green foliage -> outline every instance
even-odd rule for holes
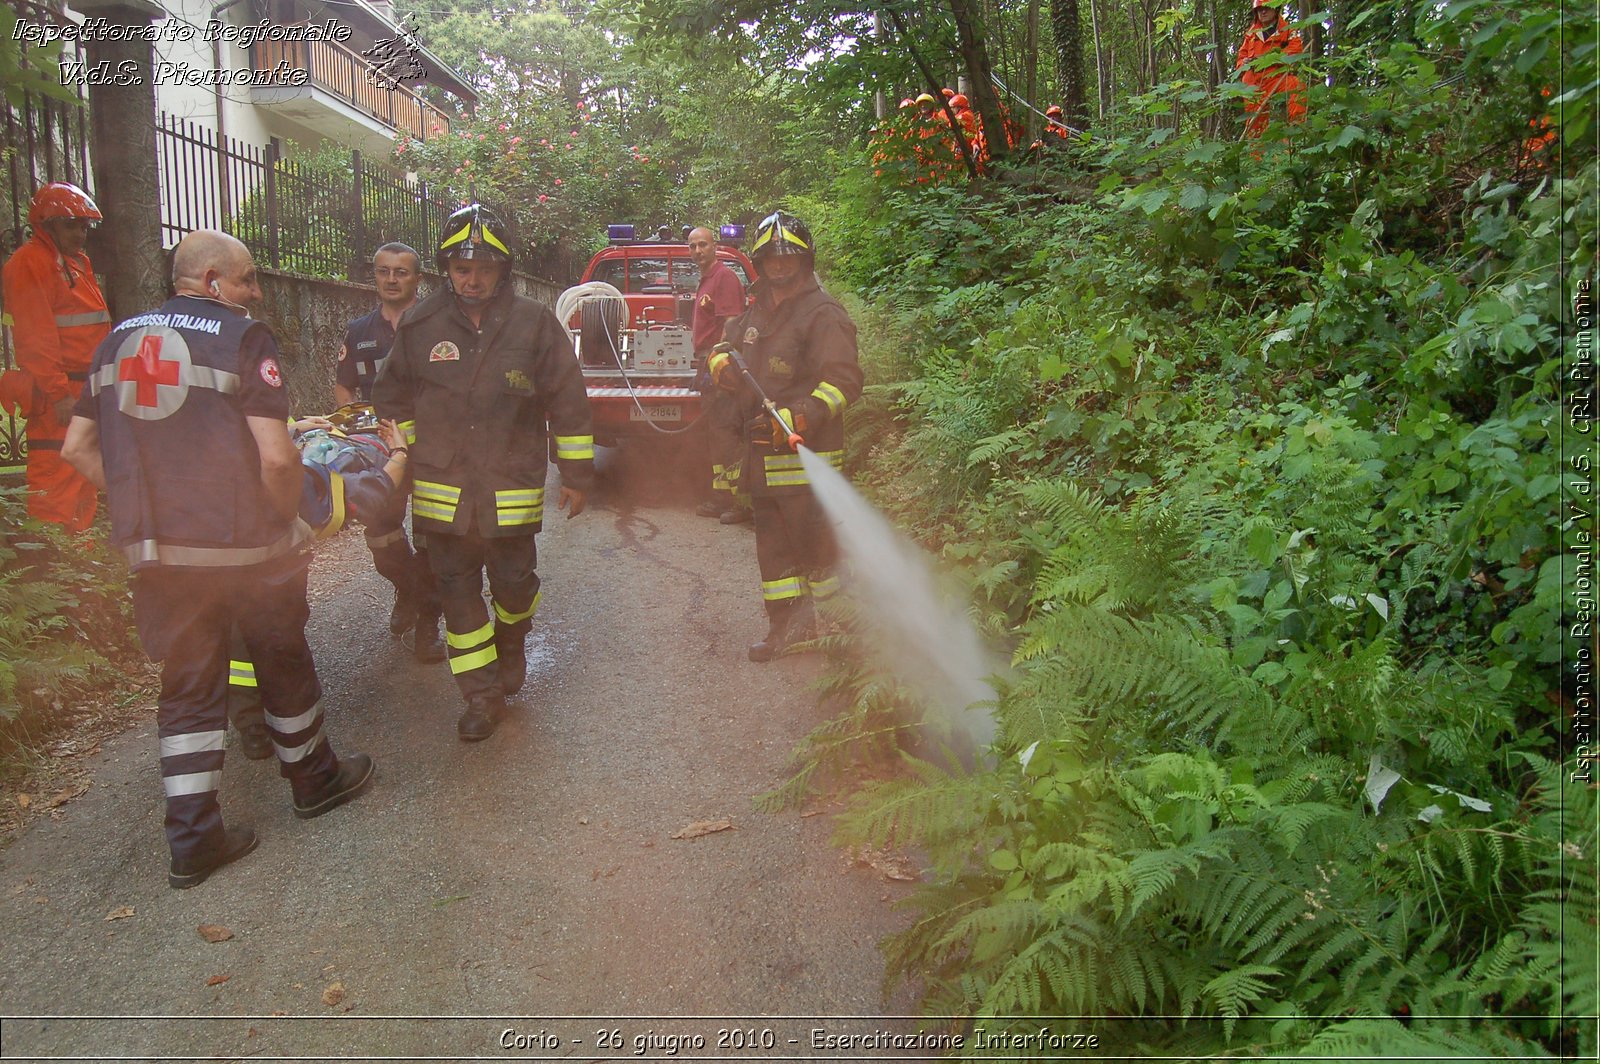
[[[65,48],[60,41],[36,45],[23,42],[18,37],[19,14],[9,5],[0,9],[0,80],[8,105],[21,108],[26,94],[32,93],[68,103],[77,103],[79,98],[72,88],[62,83],[59,62]]]
[[[891,977],[920,984],[928,1009],[1001,1031],[1026,1014],[1120,1017],[1097,1027],[1104,1048],[1130,1055],[1413,1055],[1421,1059],[1591,1053],[1596,1043],[1596,795],[1563,755],[1562,695],[1581,683],[1562,656],[1562,620],[1580,605],[1561,577],[1562,525],[1596,531],[1561,441],[1562,323],[1576,282],[1593,280],[1598,178],[1593,146],[1568,132],[1592,129],[1594,46],[1559,30],[1560,9],[1465,2],[1444,8],[1383,3],[1360,9],[1309,91],[1310,119],[1251,143],[1213,136],[1235,118],[1236,99],[1175,78],[1132,103],[1155,125],[1096,145],[1093,195],[1082,154],[991,186],[906,190],[854,174],[835,183],[836,271],[876,303],[869,339],[873,441],[855,468],[881,505],[969,577],[981,626],[1013,648],[991,760],[968,772],[915,762],[902,778],[865,784],[839,827],[843,841],[917,848],[930,864],[908,928],[885,943]],[[853,707],[815,758],[922,731],[915,704],[876,702],[887,680],[854,662],[833,674],[830,692]],[[1523,143],[1546,114],[1561,127],[1560,151],[1530,160]]]
[[[46,714],[106,681],[112,674],[113,662],[124,659],[133,648],[131,611],[127,601],[125,564],[102,547],[82,537],[68,537],[55,527],[26,516],[26,488],[0,486],[0,622],[0,721],[8,738],[12,727],[36,714]]]
[[[443,19],[427,4],[417,10],[430,28],[427,40],[480,86],[485,97],[473,116],[453,124],[449,135],[398,143],[394,159],[455,199],[475,194],[511,213],[525,242],[537,246],[542,254],[580,268],[609,222],[635,223],[643,234],[659,227],[755,220],[774,203],[825,181],[831,154],[848,143],[857,120],[839,121],[837,88],[823,93],[814,79],[763,52],[775,39],[745,36],[680,42],[661,35],[662,24],[688,25],[698,13],[662,14],[653,4],[617,0],[591,8],[543,2],[512,13],[488,12],[460,3]]]

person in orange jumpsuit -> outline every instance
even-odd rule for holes
[[[1542,113],[1529,120],[1528,124],[1532,132],[1523,142],[1517,161],[1518,168],[1524,170],[1543,170],[1548,166],[1550,156],[1549,147],[1557,138],[1557,133],[1553,126],[1549,113]],[[1541,96],[1548,100],[1553,91],[1547,86],[1540,90]]]
[[[1045,135],[1052,135],[1064,141],[1070,139],[1069,129],[1065,123],[1063,109],[1058,105],[1051,105],[1046,110],[1047,125]]]
[[[948,134],[948,124],[934,97],[927,93],[921,93],[915,99],[917,110],[914,120],[913,131],[908,138],[917,172],[915,184],[939,183],[948,165],[947,153],[940,151],[940,139]]]
[[[5,406],[27,419],[28,460],[27,464],[28,510],[32,516],[80,533],[92,522],[97,505],[96,487],[62,459],[61,446],[96,347],[111,329],[111,316],[84,249],[89,228],[103,217],[93,200],[78,186],[55,181],[37,190],[27,215],[33,234],[6,262],[0,275],[6,324],[10,327],[16,367],[5,375]]]
[[[1284,66],[1274,65],[1255,69],[1255,60],[1272,53],[1290,56],[1302,53],[1304,46],[1301,36],[1281,19],[1279,9],[1272,0],[1253,0],[1252,20],[1238,48],[1235,67],[1242,71],[1240,80],[1258,90],[1244,105],[1250,117],[1246,125],[1246,136],[1259,139],[1269,123],[1272,98],[1277,93],[1287,93],[1287,119],[1291,124],[1303,121],[1307,113],[1301,81]]]

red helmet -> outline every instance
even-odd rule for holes
[[[970,108],[970,103],[967,97],[963,94],[958,93],[950,97],[950,103],[953,108],[962,109]]]
[[[1045,113],[1048,118],[1060,118],[1064,112],[1059,105],[1052,105],[1047,108]]]
[[[92,198],[76,185],[64,182],[52,182],[41,187],[34,196],[29,208],[28,221],[31,226],[38,226],[40,222],[60,218],[81,218],[96,222],[103,221],[103,216]]]
[[[900,101],[899,108],[904,109],[914,107],[916,102],[913,98],[905,98]]]
[[[940,89],[942,95],[948,100],[956,95],[955,90],[947,87]]]

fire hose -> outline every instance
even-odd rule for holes
[[[769,415],[787,433],[789,449],[796,451],[804,444],[804,440],[766,394],[749,370],[738,350],[730,345],[726,347],[731,363],[758,398],[761,405]]]

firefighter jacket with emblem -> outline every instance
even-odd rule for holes
[[[391,352],[375,384],[372,398],[380,416],[395,420],[408,442],[413,476],[412,515],[416,531],[464,534],[470,529],[487,538],[537,533],[542,526],[547,459],[547,418],[563,485],[587,492],[593,481],[593,441],[590,410],[583,378],[568,335],[548,307],[514,293],[506,285],[485,305],[481,328],[474,327],[449,290],[438,291],[410,309],[401,319]]]
[[[837,468],[842,467],[844,439],[842,416],[846,407],[860,396],[863,380],[856,343],[856,327],[841,304],[813,282],[774,307],[762,282],[753,286],[755,301],[746,313],[728,324],[724,337],[739,349],[753,377],[777,408],[791,410],[805,426],[795,425],[811,450]],[[798,453],[771,445],[770,433],[758,420],[751,432],[741,486],[753,494],[781,494],[810,490]],[[762,413],[747,396],[751,417]]]
[[[288,411],[269,327],[207,299],[178,295],[154,311],[121,322],[95,351],[87,388],[75,412],[97,421],[115,544],[136,570],[151,566],[230,567],[258,564],[300,550],[312,537],[306,522],[277,513],[261,480],[259,453],[246,416],[285,417]]]
[[[390,351],[395,333],[393,328],[383,315],[381,306],[368,314],[349,323],[336,366],[336,382],[354,393],[361,402],[371,402],[373,384]]]
[[[57,424],[49,408],[64,398],[77,399],[96,347],[110,330],[110,314],[86,254],[64,256],[46,232],[38,229],[6,262],[3,269],[4,324],[11,329],[16,368],[8,373],[7,390],[13,401],[7,404],[23,417],[39,422],[28,427],[31,438],[58,439],[65,433],[65,424]]]

